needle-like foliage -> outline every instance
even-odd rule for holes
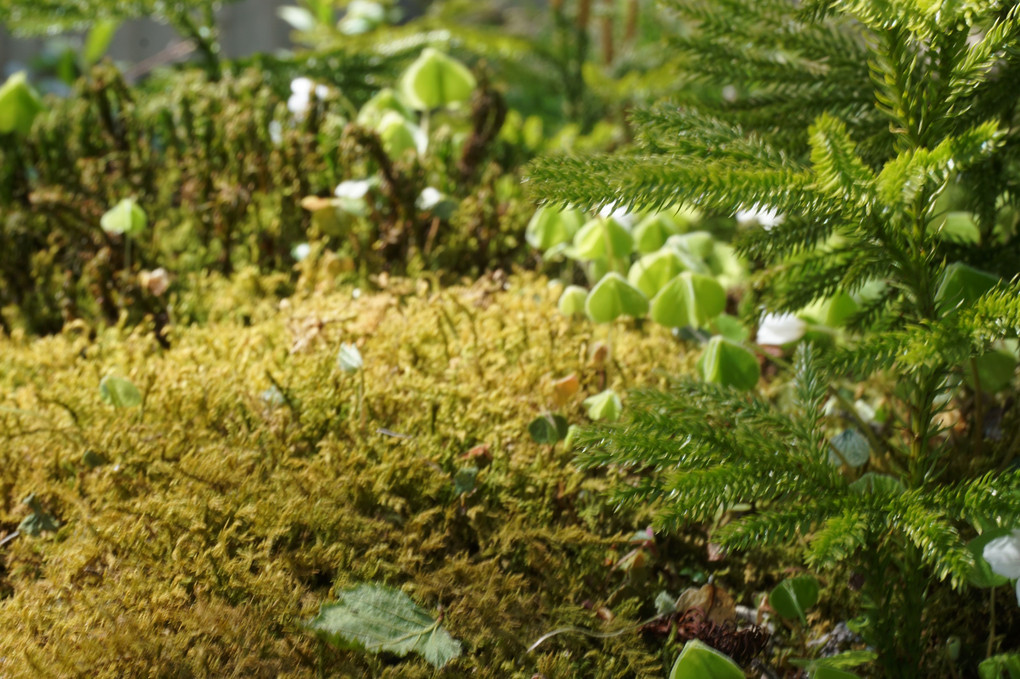
[[[617,466],[632,472],[630,482],[617,490],[621,503],[652,503],[664,527],[711,521],[719,509],[749,502],[756,510],[714,532],[713,539],[731,548],[802,543],[806,565],[822,569],[850,560],[865,577],[862,605],[867,616],[866,639],[878,649],[884,676],[921,676],[934,661],[924,651],[932,615],[927,608],[940,581],[962,589],[975,564],[965,540],[988,526],[1016,527],[1020,521],[1020,478],[1009,466],[1017,454],[1009,435],[988,433],[989,394],[982,393],[976,363],[993,345],[1020,333],[1020,240],[1017,233],[1020,123],[1015,86],[1020,66],[1020,9],[1000,1],[824,0],[669,0],[693,29],[671,42],[701,78],[726,86],[723,97],[681,96],[632,114],[636,145],[630,152],[611,156],[553,158],[532,165],[534,193],[550,202],[590,208],[612,203],[650,209],[683,203],[726,214],[744,209],[770,209],[782,216],[776,227],[741,231],[736,246],[747,259],[760,265],[754,285],[768,311],[792,311],[842,292],[862,298],[845,343],[826,353],[801,347],[794,362],[793,397],[780,405],[691,380],[677,381],[669,391],[634,394],[629,421],[587,432],[582,465]],[[839,416],[823,415],[822,404],[845,382],[884,376],[896,412],[884,428],[870,425],[847,413],[848,423],[868,437],[872,453],[865,466],[849,466],[829,440]],[[961,216],[972,227],[965,236],[949,232],[948,215]]]

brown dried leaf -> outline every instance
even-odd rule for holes
[[[578,392],[579,388],[579,381],[576,375],[572,373],[552,383],[554,392],[553,397],[555,403],[557,407],[561,407],[565,405],[572,396]]]

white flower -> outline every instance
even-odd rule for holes
[[[1020,579],[1020,529],[1015,529],[1008,535],[994,539],[986,544],[983,551],[983,556],[993,571],[997,574],[1010,579]]]
[[[416,207],[423,210],[429,210],[436,206],[443,198],[443,194],[437,189],[433,187],[426,187],[421,193],[416,201]]]
[[[303,120],[311,105],[313,92],[316,99],[324,99],[329,93],[329,89],[324,85],[317,85],[310,79],[306,77],[298,77],[291,81],[290,87],[292,93],[287,102],[288,110],[299,120]]]
[[[1020,529],[1013,529],[1010,534],[992,540],[985,545],[982,555],[994,573],[1009,579],[1016,579],[1016,592],[1018,601],[1020,605]]]
[[[292,248],[291,254],[295,261],[300,262],[304,260],[310,253],[310,245],[307,243],[299,243]]]
[[[638,219],[638,215],[628,212],[625,207],[618,207],[617,203],[613,202],[602,207],[599,211],[600,216],[607,219],[611,218],[630,231],[636,224]]]
[[[277,146],[281,144],[283,140],[283,131],[282,124],[278,121],[274,121],[269,122],[268,129],[271,141]]]
[[[804,321],[789,313],[778,314],[768,313],[762,317],[756,339],[759,345],[781,346],[795,341],[801,338],[807,329]]]
[[[335,189],[334,194],[337,198],[343,198],[355,200],[364,198],[372,184],[371,180],[366,179],[364,180],[347,180],[340,183]]]
[[[784,219],[782,215],[779,215],[776,209],[764,207],[759,204],[756,204],[747,210],[737,211],[736,216],[737,221],[742,225],[746,225],[756,223],[767,231],[780,224]]]

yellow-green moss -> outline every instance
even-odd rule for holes
[[[464,643],[465,654],[441,673],[445,676],[661,676],[659,649],[629,636],[607,642],[565,637],[528,656],[523,651],[541,634],[563,624],[605,627],[584,602],[601,605],[622,582],[605,558],[622,533],[642,527],[648,517],[614,513],[605,494],[610,482],[604,473],[582,473],[570,466],[570,453],[531,442],[527,423],[552,405],[552,380],[574,372],[582,387],[563,410],[571,422],[584,422],[582,399],[602,389],[607,369],[591,356],[606,329],[561,318],[545,281],[514,277],[443,290],[400,280],[357,298],[347,291],[287,301],[278,308],[264,306],[249,319],[173,330],[167,351],[142,327],[129,335],[112,328],[92,340],[74,327],[53,338],[0,338],[0,537],[13,531],[28,510],[20,501],[33,491],[63,525],[54,536],[16,538],[0,548],[0,676],[13,677],[239,676],[435,676],[422,661],[332,650],[301,627],[336,588],[367,580],[401,587],[427,608],[443,607],[445,627]],[[661,328],[618,325],[614,332],[610,384],[619,388],[654,383],[690,365],[682,347]],[[109,372],[129,378],[142,390],[144,406],[117,410],[99,400],[98,383]],[[482,467],[473,494],[457,497],[451,480],[472,446],[488,444],[492,462]],[[364,425],[358,415],[358,376],[339,372],[335,360],[340,342],[356,342],[364,358]],[[636,596],[617,598],[615,624],[638,618],[638,606],[655,595],[651,583]],[[275,405],[261,396],[275,381],[285,398]],[[93,468],[82,461],[87,450],[108,460]]]

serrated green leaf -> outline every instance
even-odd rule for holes
[[[401,591],[375,584],[363,584],[341,592],[336,603],[323,605],[318,615],[308,623],[308,627],[321,633],[334,642],[353,644],[372,653],[387,652],[402,657],[412,652],[419,654],[434,667],[440,668],[461,654],[461,645],[433,618]]]
[[[643,316],[648,310],[648,300],[640,290],[631,284],[618,273],[610,272],[604,276],[588,295],[585,304],[585,310],[589,318],[598,323],[605,323],[610,322],[623,315],[634,317]]]
[[[800,576],[784,580],[769,593],[769,605],[781,616],[788,619],[800,619],[803,625],[807,623],[805,611],[817,603],[820,590],[818,580],[810,576]]]
[[[118,408],[126,408],[140,406],[142,399],[141,394],[135,385],[127,379],[107,374],[101,381],[99,386],[101,401]]]
[[[692,639],[685,644],[669,675],[669,679],[745,679],[745,674],[735,662],[724,654],[696,639]]]

